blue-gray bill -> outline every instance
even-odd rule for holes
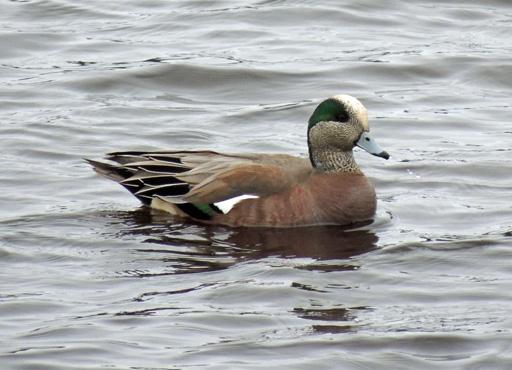
[[[357,146],[363,149],[369,153],[376,156],[386,159],[386,160],[390,158],[390,156],[386,151],[382,150],[372,137],[370,136],[365,132],[364,132],[356,143]]]

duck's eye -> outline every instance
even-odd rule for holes
[[[338,122],[346,122],[350,119],[349,118],[348,114],[344,111],[343,111],[339,113],[338,114],[336,118]]]

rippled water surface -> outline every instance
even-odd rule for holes
[[[512,369],[512,106],[512,4],[508,1],[359,2],[355,1],[107,1],[29,0],[0,3],[0,318],[0,369]],[[393,156],[388,162],[357,151],[357,161],[376,185],[379,201],[377,218],[372,224],[356,230],[328,227],[283,230],[207,227],[149,212],[118,185],[100,178],[81,160],[113,150],[203,148],[232,152],[251,151],[306,155],[306,122],[318,101],[338,92],[358,96],[369,109],[373,137]]]

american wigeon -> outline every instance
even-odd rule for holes
[[[369,128],[366,108],[356,98],[346,95],[336,95],[320,103],[309,120],[308,135],[309,159],[282,154],[228,154],[209,151],[162,151],[152,152],[132,151],[111,153],[105,158],[118,164],[113,164],[88,160],[96,172],[119,183],[125,187],[145,205],[182,217],[187,217],[201,222],[235,227],[243,226],[287,227],[335,224],[346,225],[371,220],[376,211],[376,199],[374,187],[361,171],[354,159],[352,150],[357,145],[372,154],[387,159],[389,154],[382,150],[368,134]]]

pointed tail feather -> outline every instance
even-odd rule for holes
[[[187,155],[187,159],[198,162],[196,166],[182,163],[182,158],[186,152],[119,152],[110,154],[106,159],[117,163],[112,164],[84,158],[93,168],[95,172],[122,185],[144,204],[151,207],[155,203],[155,207],[172,213],[190,217],[199,220],[209,220],[216,215],[226,213],[230,210],[222,203],[217,204],[211,203],[190,203],[184,199],[193,186],[212,175],[218,167],[222,169],[227,166],[217,164],[209,171],[203,169],[205,160],[203,156],[197,155],[198,159],[193,156]],[[205,155],[214,154],[205,151]]]
[[[117,182],[120,182],[129,176],[131,176],[133,173],[126,169],[118,166],[85,158],[83,159],[93,167],[94,171],[103,176]]]

